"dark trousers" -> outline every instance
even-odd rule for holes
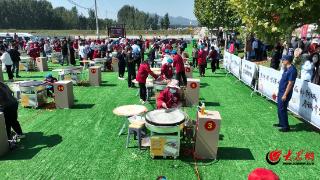
[[[197,67],[198,65],[197,58],[193,58],[193,62],[192,60],[193,64],[193,67]]]
[[[124,77],[125,69],[125,64],[120,63],[118,64],[119,70],[119,77],[122,78]]]
[[[211,64],[211,68],[213,73],[214,72],[216,71],[217,67],[216,68],[217,62],[215,62],[219,60],[215,59],[212,59]]]
[[[3,111],[5,119],[7,133],[8,139],[11,139],[12,137],[11,132],[11,128],[19,135],[23,134],[22,133],[22,130],[20,125],[17,119],[18,119],[18,103],[14,103],[14,104],[5,108],[4,109]]]
[[[150,64],[153,69],[154,67],[154,63],[155,63],[154,59],[150,59],[149,65]]]
[[[260,52],[259,54],[259,49],[254,49],[255,53],[255,60],[259,60],[259,56]]]
[[[85,59],[79,55],[79,61],[83,61]],[[80,62],[80,66],[84,66],[84,63]]]
[[[133,85],[132,80],[136,78],[135,65],[133,62],[132,64],[128,65],[128,87],[132,87],[134,84]]]
[[[140,93],[140,99],[143,99],[141,100],[146,101],[147,97],[147,93],[146,84],[144,83],[139,83]]]
[[[70,64],[74,66],[76,65],[75,56],[74,55],[70,55],[69,58]]]
[[[204,63],[203,65],[199,65],[199,68],[200,76],[205,75],[205,72],[206,66]]]
[[[9,80],[13,79],[12,65],[6,65],[6,69],[8,76],[8,78]]]
[[[13,74],[15,72],[17,77],[18,75],[19,77],[19,61],[17,62],[13,62],[12,71]]]
[[[139,69],[141,62],[141,58],[138,58],[136,59],[135,60],[137,66],[137,69]]]
[[[220,63],[219,59],[220,58],[216,59],[216,69],[220,69]]]
[[[279,123],[282,128],[289,128],[288,119],[288,114],[287,110],[290,99],[285,100],[287,101],[282,101],[282,99],[281,99],[283,95],[284,94],[278,94],[278,105],[277,103],[278,109],[278,113]]]
[[[69,64],[69,59],[68,55],[64,55],[63,54],[62,59],[60,63],[62,65],[64,65],[65,61],[66,62],[68,66]]]
[[[180,81],[179,82],[179,86],[186,86],[187,84],[187,78],[184,71],[182,72],[177,72],[176,75],[176,80]]]

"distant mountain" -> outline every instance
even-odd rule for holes
[[[183,17],[179,16],[177,17],[173,17],[169,16],[170,21],[170,25],[174,25],[189,26],[191,21],[192,25],[192,26],[196,26],[198,25],[198,21],[197,20],[193,20]]]

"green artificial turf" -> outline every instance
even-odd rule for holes
[[[113,115],[112,110],[118,106],[128,104],[138,104],[139,99],[136,95],[136,89],[128,89],[126,81],[117,80],[117,73],[103,73],[103,85],[99,87],[73,87],[76,100],[75,105],[72,109],[60,110],[54,110],[19,108],[19,120],[28,138],[20,142],[22,147],[9,153],[0,159],[0,179],[127,179],[143,179],[152,180],[160,176],[165,176],[171,180],[182,180],[197,179],[192,158],[188,157],[182,153],[181,157],[176,160],[170,159],[152,159],[149,154],[149,150],[139,150],[135,147],[135,142],[131,141],[132,148],[125,149],[126,136],[117,136],[118,132],[123,122],[122,118]],[[287,133],[281,133],[271,125],[277,121],[276,105],[255,93],[251,98],[251,90],[231,75],[226,76],[224,69],[215,74],[207,71],[207,77],[201,78],[201,99],[206,102],[207,109],[220,111],[222,118],[219,146],[218,161],[212,161],[198,162],[198,168],[201,179],[209,180],[216,179],[246,179],[250,171],[258,167],[269,168],[279,175],[281,179],[319,179],[320,166],[319,162],[320,134],[311,126],[291,116],[289,122],[294,131]],[[315,165],[284,165],[280,163],[276,165],[270,165],[265,161],[266,152],[276,149],[286,151],[291,148],[294,153],[302,149],[315,152]],[[22,73],[23,79],[43,79],[44,73],[33,72],[31,73]],[[196,114],[196,108],[184,108],[194,120]],[[147,105],[150,111],[154,108],[154,103]],[[198,78],[198,72],[193,75]]]

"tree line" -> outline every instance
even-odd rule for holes
[[[117,18],[117,22],[121,24],[125,24],[127,29],[136,30],[146,30],[144,29],[158,30],[159,28],[164,29],[168,29],[170,25],[170,22],[168,12],[162,19],[159,15],[155,14],[151,14],[141,11],[134,7],[133,6],[125,5],[118,11]]]
[[[88,13],[90,17],[86,17],[78,12],[76,6],[69,10],[63,7],[53,8],[51,3],[45,0],[37,1],[39,0],[1,0],[0,3],[1,10],[0,13],[0,29],[85,29],[95,29],[95,15],[94,10],[90,9]],[[99,19],[100,27],[102,30],[109,24],[115,23],[110,19]]]
[[[63,7],[59,7],[53,8],[52,4],[45,0],[0,0],[0,5],[1,9],[0,14],[0,29],[51,29],[55,30],[62,29],[69,29],[92,30],[96,29],[95,13],[93,9],[88,9],[88,17],[85,16],[79,13],[77,8],[74,5],[70,10]],[[151,14],[140,11],[133,6],[125,5],[118,12],[117,17],[117,21],[110,19],[103,19],[99,18],[99,29],[105,29],[109,26],[116,23],[123,24],[130,30],[143,30],[150,29],[154,30],[163,29],[168,29],[170,25],[169,16],[167,13],[163,18],[156,14]]]

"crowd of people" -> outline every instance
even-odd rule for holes
[[[133,82],[135,78],[139,85],[140,91],[140,100],[143,105],[147,100],[147,91],[146,86],[147,78],[150,74],[154,79],[165,81],[169,84],[159,95],[157,101],[157,108],[173,108],[181,106],[179,90],[187,85],[187,80],[185,72],[185,65],[189,63],[189,56],[186,50],[187,46],[187,42],[182,39],[176,40],[162,40],[157,38],[144,40],[142,38],[134,39],[125,39],[127,38],[93,40],[89,39],[85,40],[80,38],[76,39],[64,38],[60,39],[56,38],[49,38],[36,41],[21,42],[17,39],[11,42],[8,42],[0,40],[0,52],[3,69],[7,72],[9,81],[13,81],[15,71],[15,77],[19,78],[19,65],[21,53],[25,53],[34,61],[39,57],[44,57],[52,55],[54,53],[62,55],[58,57],[60,65],[77,65],[76,58],[82,66],[82,60],[94,60],[97,58],[105,58],[110,59],[114,57],[118,59],[119,73],[119,79],[124,81],[124,76],[127,68],[127,72],[128,88],[136,87]],[[25,138],[17,118],[18,103],[10,89],[6,84],[1,83],[0,92],[0,111],[4,112],[8,132],[7,133],[9,139],[14,139],[11,132],[11,127],[16,133],[16,138]],[[216,66],[218,63],[219,50],[210,42],[206,40],[202,40],[194,43],[192,57],[195,63],[189,65],[199,66],[201,76],[204,76],[207,62],[207,58],[211,58],[213,62],[212,66]],[[47,93],[50,97],[54,96],[53,83],[57,81],[51,73],[47,73],[44,81],[47,86]],[[156,66],[156,59],[162,59],[161,64],[161,72],[158,76],[150,69]]]
[[[287,43],[285,42],[282,46],[279,44],[277,44],[277,49],[272,58],[271,64],[271,68],[272,67],[276,68],[278,65],[277,63],[279,54],[282,55],[288,55],[292,57],[293,59],[293,63],[296,67],[298,71],[298,78],[299,78],[305,81],[311,82],[315,84],[320,85],[320,71],[319,67],[320,63],[319,55],[320,51],[320,42],[318,42],[315,38],[314,40],[308,39],[302,40],[295,37],[294,37],[291,42]]]
[[[294,36],[291,41],[285,41],[282,43],[278,42],[273,46],[267,45],[265,44],[257,38],[251,37],[246,43],[245,51],[246,53],[246,59],[250,61],[258,61],[267,60],[267,52],[270,51],[271,53],[271,58],[270,67],[277,70],[282,69],[280,61],[283,56],[287,55],[291,57],[293,61],[293,66],[294,64],[298,71],[298,78],[299,78],[305,81],[311,82],[315,84],[320,85],[320,71],[319,67],[320,63],[319,57],[320,49],[320,43],[317,38],[313,39],[309,38],[300,39]]]

